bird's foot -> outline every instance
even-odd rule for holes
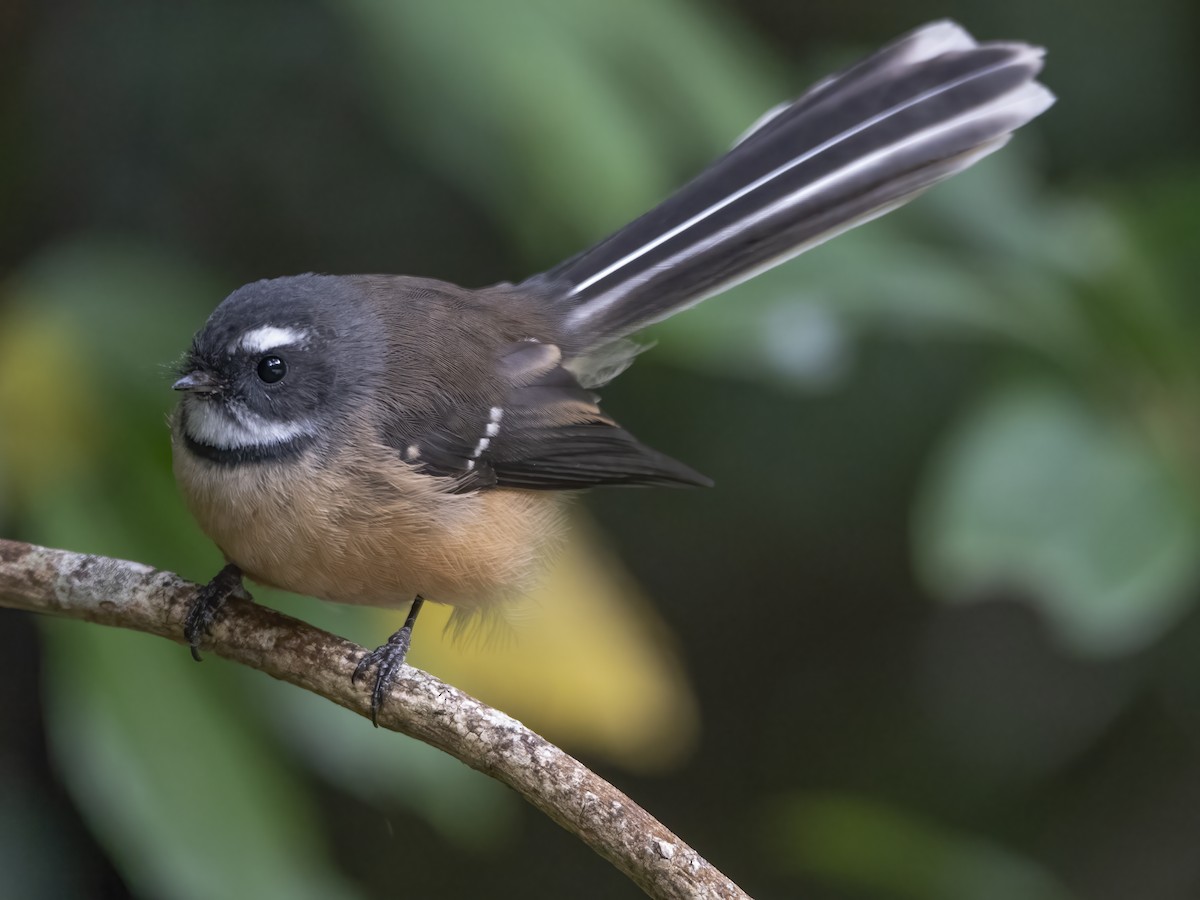
[[[386,697],[404,665],[411,644],[413,627],[418,613],[424,601],[419,595],[414,600],[404,625],[389,638],[387,642],[374,650],[365,654],[358,664],[352,676],[352,683],[357,684],[372,667],[376,667],[375,681],[372,688],[370,708],[372,723],[378,728],[378,714]]]
[[[251,599],[242,582],[242,572],[235,564],[229,564],[222,569],[210,582],[198,591],[188,610],[184,625],[183,633],[195,661],[201,661],[199,650],[200,643],[208,636],[218,613],[230,596],[237,595]]]

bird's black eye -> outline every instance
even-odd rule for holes
[[[270,355],[262,358],[257,365],[257,375],[264,383],[273,384],[283,379],[287,371],[286,363],[278,356]]]

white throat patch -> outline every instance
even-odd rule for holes
[[[223,450],[240,450],[284,444],[299,437],[317,433],[315,425],[307,419],[293,422],[274,422],[246,409],[241,403],[220,403],[189,396],[184,398],[185,428],[188,437],[197,443]]]

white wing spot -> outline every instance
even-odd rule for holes
[[[490,407],[489,414],[489,421],[485,428],[485,436],[481,438],[475,447],[471,455],[471,462],[468,468],[473,467],[473,461],[479,457],[490,446],[491,440],[500,432],[500,422],[503,417],[504,411],[502,407]]]

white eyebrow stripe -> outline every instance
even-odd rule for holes
[[[244,333],[229,347],[231,351],[238,349],[252,353],[256,353],[291,346],[301,346],[307,343],[312,334],[307,329],[273,326],[269,325],[260,327]]]

